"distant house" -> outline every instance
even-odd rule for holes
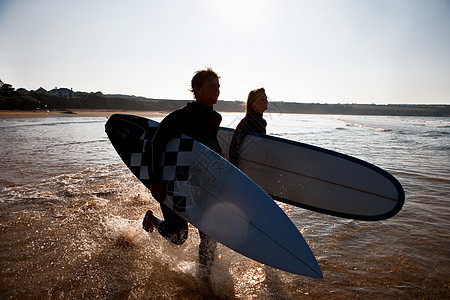
[[[52,95],[55,95],[61,97],[69,98],[73,98],[74,97],[74,93],[72,89],[63,88],[59,88],[59,89],[55,87],[56,88],[51,90],[48,92]]]
[[[12,85],[6,83],[2,83],[1,87],[0,85],[0,90],[3,91],[8,92],[12,92],[14,91],[14,87],[13,89]]]
[[[41,87],[39,89],[35,90],[36,93],[45,94],[49,93],[48,92],[48,91]]]

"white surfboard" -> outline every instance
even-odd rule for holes
[[[252,259],[276,268],[298,274],[322,279],[323,275],[311,250],[296,227],[280,208],[263,190],[244,174],[210,149],[184,135],[169,142],[160,162],[163,167],[163,178],[168,188],[168,196],[163,202],[190,223],[219,242]],[[156,130],[158,123],[148,119],[135,116],[117,114],[110,117],[106,125],[106,131],[113,145],[127,166],[149,188],[148,171],[149,167],[146,146]]]
[[[372,164],[343,154],[310,145],[263,134],[249,134],[245,139],[239,153],[239,168],[264,190],[275,199],[290,204],[311,210],[331,215],[348,218],[371,221],[387,219],[398,213],[403,206],[405,197],[402,186],[391,174]],[[218,138],[222,149],[227,157],[232,136],[234,130],[227,128],[220,128]]]

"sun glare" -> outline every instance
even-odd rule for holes
[[[241,29],[254,29],[261,25],[264,21],[266,14],[268,6],[268,2],[263,0],[224,0],[215,2],[217,8],[225,20],[227,26],[231,26],[234,30],[237,27]]]

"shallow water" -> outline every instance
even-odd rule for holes
[[[233,299],[356,298],[415,298],[440,299],[448,297],[450,273],[449,211],[450,177],[450,120],[443,118],[272,114],[265,115],[268,122],[268,133],[345,153],[375,164],[392,173],[403,185],[406,195],[405,206],[396,217],[380,222],[363,222],[328,216],[279,203],[300,230],[316,256],[324,274],[324,279],[307,278],[264,266],[220,245],[215,262],[210,286],[200,283],[196,277],[198,242],[198,232],[191,226],[188,241],[182,246],[173,246],[155,233],[149,234],[141,230],[141,220],[147,209],[159,210],[149,192],[131,174],[121,162],[104,133],[105,118],[57,117],[0,120],[0,256],[0,298],[31,299],[41,298],[80,299],[193,299],[216,298]],[[234,127],[242,114],[225,113],[222,126]]]

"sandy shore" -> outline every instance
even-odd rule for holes
[[[37,110],[33,111],[9,110],[0,110],[0,119],[27,118],[36,118],[55,117],[55,116],[62,117],[60,116],[69,117],[108,117],[115,113],[123,113],[141,116],[151,118],[155,118],[162,117],[166,116],[169,112],[161,111],[120,111],[102,110],[79,110],[61,111],[57,110],[53,111]]]

